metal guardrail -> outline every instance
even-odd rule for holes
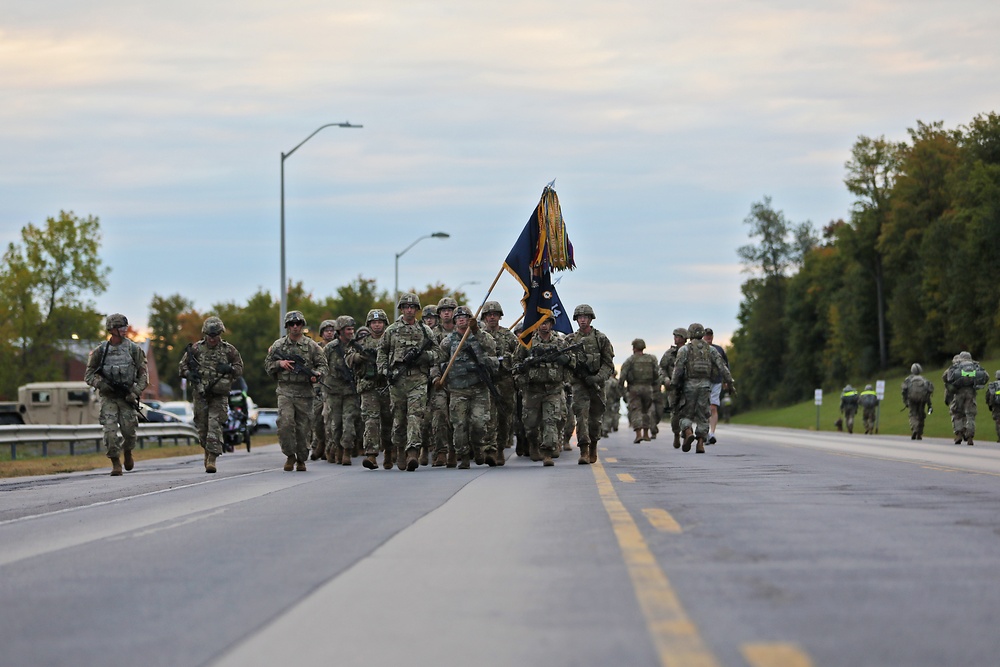
[[[49,456],[49,445],[53,443],[68,443],[69,455],[91,452],[88,446],[85,451],[78,451],[77,444],[93,442],[95,447],[92,451],[99,453],[103,450],[103,428],[99,423],[79,425],[0,425],[0,446],[9,444],[11,461],[16,459],[18,445],[25,447],[30,446],[34,449],[40,448],[42,457]],[[152,440],[162,447],[164,440],[172,440],[176,446],[183,439],[186,445],[199,440],[197,430],[193,425],[184,423],[155,423],[153,424],[139,424],[137,434],[137,447],[141,450],[146,442]]]

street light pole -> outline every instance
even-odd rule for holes
[[[305,143],[323,129],[329,127],[354,128],[362,128],[364,125],[356,125],[346,122],[340,123],[333,123],[322,125],[304,139],[287,153],[281,152],[281,177],[280,200],[280,288],[279,337],[284,336],[284,320],[287,308],[286,261],[285,222],[285,190],[284,167],[285,160],[289,157]]]
[[[398,304],[399,294],[398,268],[399,258],[418,243],[423,240],[429,238],[449,238],[450,234],[443,232],[436,232],[418,238],[403,250],[395,254],[395,271],[394,294],[394,309],[396,304]]]

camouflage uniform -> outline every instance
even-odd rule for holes
[[[934,388],[932,383],[921,375],[922,369],[920,365],[915,363],[911,367],[911,374],[902,382],[902,400],[909,413],[909,424],[911,432],[911,439],[921,440],[926,416],[931,406],[931,400]]]
[[[667,406],[670,410],[671,414],[670,424],[673,435],[673,445],[676,449],[681,447],[680,436],[680,415],[683,403],[683,394],[677,391],[678,388],[672,385],[672,378],[676,363],[676,358],[679,350],[686,342],[689,336],[687,329],[680,327],[673,330],[674,342],[675,344],[668,349],[661,358],[659,362],[661,384],[667,388]]]
[[[998,438],[998,442],[1000,442],[1000,370],[995,373],[996,380],[988,384],[986,390],[986,402],[991,411],[994,422]]]
[[[641,352],[634,352],[623,364],[618,385],[627,397],[629,427],[636,431],[635,443],[650,439],[649,430],[654,386],[658,381],[658,363],[655,356]],[[642,339],[635,339],[632,344],[634,350],[645,350],[645,344]]]
[[[945,384],[946,398],[952,419],[955,444],[960,444],[964,439],[970,446],[974,444],[975,422],[977,412],[976,393],[988,384],[988,375],[979,363],[971,359],[970,353],[964,351],[955,357],[952,366],[944,372],[943,379]]]
[[[429,451],[433,452],[435,466],[445,465],[446,460],[449,467],[454,467],[457,463],[452,443],[453,437],[449,409],[449,391],[447,386],[440,386],[433,382],[429,387],[427,424],[425,428],[429,429],[430,439]],[[443,340],[455,330],[453,319],[446,321],[442,314],[443,309],[454,311],[458,306],[454,299],[447,297],[442,297],[437,304],[436,311],[439,322],[433,329],[436,345],[440,345]],[[431,368],[431,380],[437,380],[443,369],[438,366]],[[421,462],[426,464],[426,459],[422,458]],[[448,360],[443,358],[442,363]]]
[[[620,419],[620,407],[622,396],[621,389],[615,372],[606,382],[604,392],[605,404],[605,409],[604,418],[602,426],[602,437],[607,437],[613,431],[617,430],[617,423]]]
[[[421,443],[421,428],[427,410],[429,369],[438,360],[433,332],[419,320],[409,325],[403,319],[389,325],[378,346],[377,363],[379,371],[389,379],[391,403],[393,417],[392,438],[399,469],[416,470],[418,464],[418,453]],[[419,306],[418,298],[413,294],[405,294],[400,297],[400,304],[411,301]],[[408,352],[416,355],[408,366],[404,360]]]
[[[100,393],[101,403],[99,420],[103,428],[103,439],[107,456],[115,464],[111,475],[121,475],[120,456],[124,450],[127,471],[132,469],[132,454],[136,441],[138,418],[138,400],[148,383],[148,375],[146,357],[141,347],[127,338],[122,338],[118,344],[106,341],[90,352],[84,381]],[[124,316],[116,313],[108,316],[105,329],[119,331],[128,327],[128,322]],[[117,436],[120,428],[121,439]]]
[[[693,440],[697,439],[697,453],[704,453],[704,443],[709,431],[711,380],[714,371],[721,373],[725,383],[732,388],[734,384],[729,370],[716,349],[702,339],[704,327],[696,322],[687,327],[692,340],[678,350],[671,382],[673,386],[683,388],[684,405],[681,410],[679,425],[681,430],[685,435],[682,451],[689,451]]]
[[[520,347],[515,356],[515,376],[522,393],[522,419],[530,449],[539,451],[544,465],[551,466],[560,441],[558,429],[560,414],[565,408],[563,389],[566,370],[575,367],[576,359],[571,353],[558,353],[566,347],[565,339],[551,335],[545,341],[542,331],[535,331],[529,342],[529,347]]]
[[[865,434],[874,434],[876,426],[876,419],[879,402],[877,394],[873,389],[871,385],[867,385],[861,393],[859,397],[859,402],[862,408],[863,414],[863,425],[865,430]]]
[[[457,328],[440,342],[440,358],[445,359],[455,358],[446,380],[449,393],[451,429],[454,435],[453,444],[457,456],[461,461],[459,468],[468,468],[470,455],[474,444],[482,443],[482,452],[475,455],[477,463],[483,461],[495,467],[497,454],[496,443],[487,438],[487,431],[491,410],[491,396],[489,387],[486,381],[498,368],[495,343],[492,336],[482,331],[470,333],[460,351],[461,334]],[[463,311],[464,307],[456,310],[456,316]]]
[[[496,349],[498,369],[493,381],[500,397],[492,397],[490,418],[486,440],[495,447],[497,465],[503,466],[505,462],[504,449],[511,446],[516,405],[516,389],[512,370],[515,355],[521,346],[515,334],[499,324],[494,332],[484,327],[485,332],[492,336]],[[494,312],[504,315],[498,302],[485,302],[483,309],[483,315]]]
[[[202,326],[206,337],[188,346],[181,358],[178,369],[179,375],[187,380],[192,389],[194,401],[194,422],[199,434],[199,441],[205,452],[206,471],[215,473],[215,458],[223,453],[223,429],[228,419],[229,395],[233,380],[242,376],[244,363],[237,349],[222,339],[213,347],[208,343],[207,336],[224,334],[224,326],[218,317],[209,317]]]
[[[573,352],[576,359],[575,370],[572,377],[573,399],[573,411],[576,421],[577,442],[580,449],[580,463],[595,463],[597,459],[597,448],[601,435],[601,422],[605,407],[603,393],[604,384],[614,371],[614,352],[612,344],[606,335],[591,326],[585,334],[580,329],[567,337],[567,345],[583,344]],[[591,306],[582,304],[574,310],[574,321],[584,315],[596,320]]]
[[[361,400],[361,415],[364,426],[363,435],[363,442],[366,458],[365,467],[374,469],[373,463],[380,450],[383,452],[383,468],[390,469],[393,462],[393,449],[391,436],[392,422],[391,404],[386,378],[379,370],[376,362],[378,350],[384,331],[379,335],[375,335],[374,331],[363,326],[356,335],[357,346],[352,347],[347,353],[347,359],[354,371]],[[368,313],[367,324],[371,325],[375,318],[387,323],[387,319],[383,310],[373,310]]]
[[[857,390],[849,384],[847,384],[841,394],[840,411],[844,416],[844,423],[847,429],[848,433],[853,433],[853,428],[855,416],[859,405],[859,396]]]
[[[291,470],[293,463],[299,471],[305,471],[305,462],[309,454],[310,435],[312,431],[313,409],[315,397],[313,382],[309,373],[320,382],[328,370],[326,357],[321,347],[309,337],[303,335],[296,341],[287,335],[278,339],[269,347],[265,362],[265,372],[277,381],[278,437],[282,452],[286,457],[285,470]],[[303,359],[306,372],[282,369],[278,356],[298,355]],[[290,311],[286,316],[286,328],[297,318],[304,323],[304,318],[300,311]]]
[[[351,466],[351,458],[356,452],[356,438],[355,427],[359,414],[359,406],[354,374],[346,359],[347,351],[354,347],[353,341],[346,343],[339,337],[323,348],[329,370],[324,380],[323,390],[325,405],[324,410],[327,432],[327,462]],[[342,331],[340,324],[338,317],[338,330]]]
[[[313,412],[313,423],[310,460],[325,459],[327,454],[326,420],[324,415],[325,403],[322,384],[318,382],[315,386],[315,396]],[[318,343],[322,349],[331,341],[336,334],[336,320],[328,319],[321,323],[319,330],[321,338]]]

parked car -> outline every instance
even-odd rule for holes
[[[154,408],[151,404],[144,402],[140,404],[141,413],[145,417],[147,422],[154,423],[174,423],[181,422],[181,419],[175,414]]]
[[[193,404],[186,401],[170,401],[161,403],[160,410],[166,412],[173,414],[178,417],[182,422],[193,423],[194,419]]]
[[[261,408],[256,409],[257,416],[255,425],[253,427],[253,432],[256,433],[261,431],[272,432],[276,432],[277,426],[277,415],[278,413],[276,408]]]

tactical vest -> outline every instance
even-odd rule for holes
[[[403,361],[404,356],[412,349],[424,347],[425,351],[430,351],[438,340],[427,326],[418,320],[410,326],[401,320],[390,325],[383,337],[383,349],[386,353],[386,362],[390,369],[394,368]],[[410,366],[411,369],[419,369],[427,372],[430,364],[422,358]],[[425,340],[430,342],[425,344]]]
[[[646,354],[638,354],[633,357],[633,361],[630,370],[630,378],[627,380],[636,384],[655,384],[658,374],[658,365],[656,359],[652,355]]]
[[[910,380],[907,390],[907,401],[911,403],[922,404],[927,401],[930,394],[928,381],[921,376],[913,376]]]
[[[540,384],[544,385],[561,384],[564,379],[564,367],[556,359],[559,355],[555,354],[551,359],[544,362],[531,364],[528,369],[526,375],[529,384]],[[546,343],[536,336],[532,339],[531,350],[533,354],[539,355],[564,346],[554,336]]]
[[[948,369],[950,383],[956,388],[965,388],[972,387],[978,390],[986,386],[988,382],[988,375],[976,361],[962,361]]]
[[[474,357],[473,344],[480,358],[485,360],[485,354],[474,334],[470,333],[461,351],[455,356],[463,335],[456,331],[445,336],[444,342],[448,350],[449,359],[456,357],[447,378],[448,388],[463,389],[471,387],[483,382]],[[481,372],[488,372],[485,368]]]
[[[993,381],[987,386],[986,395],[985,393],[987,405],[990,409],[1000,407],[1000,381]]]
[[[105,350],[101,352],[103,356],[101,373],[108,381],[130,390],[135,382],[137,374],[137,369],[131,353],[131,346],[135,344],[125,338],[122,343],[116,346],[105,341]]]
[[[841,398],[842,404],[846,406],[857,406],[859,401],[859,396],[857,390],[853,390],[849,391],[842,392]]]
[[[376,362],[377,350],[382,338],[372,335],[365,338],[358,344],[361,348],[360,353],[363,357],[363,362],[355,366],[355,375],[357,379],[358,392],[369,391],[385,384],[385,379],[378,371]]]
[[[209,395],[222,396],[228,396],[231,389],[232,380],[230,376],[219,373],[217,367],[219,363],[230,363],[229,352],[230,345],[222,340],[214,349],[209,347],[204,341],[200,341],[191,346],[191,353],[194,357],[198,370],[200,381],[196,389],[200,393],[207,391]]]
[[[875,391],[868,390],[861,392],[859,401],[864,408],[873,408],[877,406],[878,402],[877,394]]]
[[[686,378],[690,380],[710,379],[712,367],[711,354],[711,346],[700,339],[695,339],[687,344],[688,352],[686,361],[685,374]]]

